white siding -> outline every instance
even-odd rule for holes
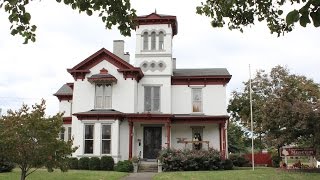
[[[71,100],[67,101],[68,100],[63,100],[59,102],[59,112],[60,112],[64,113],[63,117],[69,117],[71,116],[71,112],[72,102]]]

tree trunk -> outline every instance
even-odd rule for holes
[[[27,172],[25,168],[22,168],[21,171],[21,176],[20,180],[25,180],[26,178],[26,176]]]

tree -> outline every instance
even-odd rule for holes
[[[59,3],[62,2],[66,5],[70,6],[74,10],[78,10],[79,13],[84,12],[90,16],[95,12],[101,17],[102,22],[105,23],[105,28],[110,29],[114,26],[118,24],[118,28],[123,36],[129,36],[131,31],[134,27],[134,18],[136,17],[135,10],[131,8],[130,0],[122,0],[120,1],[114,0],[55,0]],[[9,14],[8,18],[11,24],[10,30],[12,35],[20,35],[25,39],[24,44],[27,44],[30,39],[34,43],[36,40],[36,35],[35,33],[37,26],[30,23],[31,19],[31,14],[24,8],[33,0],[0,0],[0,9],[3,8]]]
[[[229,30],[237,29],[243,32],[243,27],[252,25],[257,21],[266,21],[268,27],[272,33],[277,33],[279,37],[283,33],[292,31],[295,23],[299,22],[301,26],[306,27],[307,24],[312,22],[315,27],[320,27],[320,0],[256,0],[258,1],[250,0],[207,0],[201,3],[201,6],[197,6],[197,13],[212,18],[211,26],[216,27],[223,27],[227,23]],[[283,11],[287,5],[291,3],[291,10],[284,18]],[[298,5],[303,7],[297,8]]]
[[[265,141],[269,146],[280,147],[284,145],[297,144],[301,144],[301,141],[316,148],[319,156],[320,150],[320,135],[318,131],[320,127],[320,90],[319,85],[312,80],[300,75],[290,74],[289,70],[281,66],[277,66],[271,70],[270,74],[259,71],[256,76],[252,81],[253,100],[254,128],[258,134],[261,133],[260,139]],[[246,126],[249,126],[249,90],[249,86],[248,82],[245,82],[245,88],[243,92],[233,92],[228,109],[232,117],[233,117]]]
[[[9,110],[7,114],[0,119],[0,154],[11,162],[16,163],[21,170],[21,180],[23,180],[29,175],[41,167],[46,166],[48,171],[52,172],[54,167],[55,168],[59,167],[62,171],[66,171],[68,167],[68,157],[77,149],[72,147],[72,141],[66,142],[57,138],[62,128],[62,114],[58,114],[54,116],[46,118],[45,115],[45,102],[44,100],[39,104],[35,104],[30,109],[27,105],[23,105],[22,108],[16,111]]]

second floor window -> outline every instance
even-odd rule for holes
[[[102,109],[107,109],[111,108],[112,102],[112,97],[111,88],[112,88],[110,84],[96,84],[95,91],[95,108]]]
[[[144,107],[145,111],[154,112],[159,112],[160,110],[160,87],[158,86],[146,86],[144,89],[145,93],[144,98]]]
[[[159,50],[163,50],[164,48],[164,34],[165,33],[161,32],[159,34]]]
[[[72,136],[72,128],[70,127],[68,127],[68,140],[71,140]]]
[[[144,32],[143,35],[143,50],[148,50],[148,32]]]
[[[200,88],[193,88],[192,91],[192,112],[202,112],[202,89]]]
[[[151,50],[156,50],[156,34],[157,33],[153,32],[151,34]]]

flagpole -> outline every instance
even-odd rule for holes
[[[251,126],[251,132],[252,138],[251,136],[252,144],[252,170],[254,170],[254,144],[253,129],[253,120],[252,105],[252,93],[251,78],[251,67],[249,63],[249,76],[250,80],[249,78],[250,94],[249,92],[250,96],[250,110]]]

